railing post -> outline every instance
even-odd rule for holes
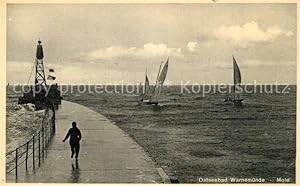
[[[53,123],[52,122],[52,118],[48,121],[50,121],[49,128],[49,135],[51,138],[52,131],[52,127]]]
[[[44,128],[44,152],[47,146],[47,139],[46,126]]]
[[[17,178],[18,174],[18,148],[16,148],[16,154],[15,165],[16,163],[15,168],[15,174]]]
[[[52,131],[52,127],[53,123],[52,125],[52,120],[50,120],[49,131],[49,144],[51,140]]]
[[[49,131],[48,130],[49,140],[49,144],[51,142],[51,138],[52,128],[52,121],[50,121],[50,125],[47,127],[49,127],[48,129]]]
[[[52,106],[53,115],[52,120],[52,130],[53,128],[52,134],[54,134],[56,129],[55,122],[55,116],[56,118],[55,113],[56,115],[55,110],[55,109],[53,105]]]
[[[49,126],[49,144],[51,142],[52,130],[52,121],[51,124]]]
[[[50,129],[49,131],[49,126],[48,124],[46,132],[47,136],[47,148],[49,146],[50,140],[49,135],[50,137],[50,131],[49,133]]]
[[[41,150],[40,145],[41,147],[40,134],[40,130],[38,133],[38,162],[40,167],[40,160],[41,154]]]
[[[42,157],[44,160],[44,126],[42,126]]]
[[[47,130],[48,126],[48,122],[47,125],[46,125],[44,134],[45,136],[45,152],[48,146],[48,134]]]
[[[33,157],[32,155],[33,159],[33,170],[35,167],[35,136],[34,135],[32,139],[33,141],[33,145],[32,150],[33,152],[32,151]]]
[[[26,171],[28,171],[28,154],[29,146],[29,142],[27,142],[26,145],[26,163],[25,161],[26,165]]]
[[[44,142],[45,144],[44,147],[45,152],[47,148],[47,134],[46,129],[47,131],[47,126],[45,126],[44,131]]]
[[[50,135],[51,137],[50,130],[50,125],[48,125],[47,130],[47,148],[49,146],[50,142]]]

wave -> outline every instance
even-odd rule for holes
[[[45,110],[43,110],[35,111],[34,105],[29,103],[29,104],[18,105],[15,101],[14,101],[10,99],[7,100],[6,121],[6,145],[7,152],[14,149],[15,148],[31,138],[34,133],[39,129],[42,123],[43,117],[45,113]]]

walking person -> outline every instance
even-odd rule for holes
[[[71,127],[63,140],[64,143],[70,136],[70,138],[69,142],[71,149],[71,157],[72,159],[75,153],[76,162],[78,159],[78,158],[80,147],[81,133],[79,129],[77,128],[77,124],[74,120],[72,123],[72,129]]]

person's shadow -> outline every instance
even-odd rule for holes
[[[80,170],[79,165],[77,160],[75,163],[75,166],[73,161],[72,163],[72,167],[71,176],[71,181],[74,183],[78,183],[78,182],[80,178]]]

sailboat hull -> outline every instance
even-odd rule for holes
[[[233,104],[235,106],[242,106],[242,101],[245,99],[233,99],[233,100],[228,98],[224,100],[225,105],[232,105]]]
[[[242,103],[243,99],[239,99],[241,100],[233,100],[234,106],[242,106]]]
[[[143,100],[139,102],[138,105],[158,105],[158,102],[154,101],[147,100]]]
[[[147,102],[148,105],[158,105],[158,102]]]

